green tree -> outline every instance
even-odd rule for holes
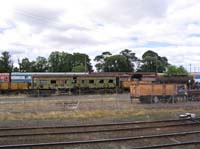
[[[48,59],[49,67],[49,71],[54,72],[72,72],[74,68],[77,71],[76,67],[80,68],[79,67],[79,66],[84,67],[84,71],[83,69],[82,72],[88,71],[92,71],[92,66],[90,62],[89,56],[85,54],[79,53],[70,54],[65,52],[60,52],[56,51],[51,53]]]
[[[104,66],[105,64],[104,68],[104,72],[125,72],[130,69],[127,67],[129,67],[128,62],[126,57],[122,55],[114,55],[106,58],[105,57],[105,62]]]
[[[47,59],[44,57],[40,57],[39,55],[36,59],[35,66],[36,72],[47,72],[48,68],[48,66]],[[32,65],[34,65],[33,63]]]
[[[112,54],[110,52],[106,51],[107,52],[103,52],[101,55],[97,55],[94,60],[95,62],[96,60],[97,64],[95,66],[98,72],[104,72],[105,70],[105,59],[111,56]]]
[[[2,73],[7,72],[11,72],[13,68],[13,63],[11,59],[11,54],[10,56],[9,52],[5,51],[1,53],[2,55],[0,58],[0,72],[4,72]]]
[[[166,67],[169,65],[168,60],[166,57],[162,57],[157,54],[156,52],[150,50],[148,51],[147,51],[143,54],[141,62],[143,63],[141,67],[137,70],[143,72],[157,72],[161,73],[165,71]]]
[[[97,62],[95,66],[98,72],[123,72],[130,72],[134,71],[135,63],[137,63],[139,61],[137,57],[136,58],[135,53],[131,52],[131,50],[127,49],[124,50],[119,53],[121,54],[113,55],[109,52],[104,52],[100,55],[97,55],[94,60],[95,61]]]
[[[18,60],[20,71],[21,72],[31,72],[31,65],[32,65],[28,58],[23,58],[20,63],[20,60]]]
[[[73,68],[84,68],[81,72],[85,72],[87,71],[92,72],[93,70],[92,71],[92,66],[90,62],[92,60],[90,60],[88,55],[80,53],[73,53]],[[78,69],[80,70],[82,69]]]
[[[19,71],[22,72],[37,72],[37,68],[36,63],[33,59],[33,61],[31,61],[27,58],[23,58],[20,63],[20,60],[18,60],[19,67]]]
[[[76,66],[72,68],[72,72],[84,72],[88,70],[85,70],[85,66],[81,65],[77,66]]]
[[[128,67],[127,65],[127,70],[125,71],[130,72],[134,71],[134,68],[137,63],[138,65],[139,59],[134,55],[136,54],[130,51],[132,50],[126,49],[120,52],[121,56],[122,54],[126,59],[127,63]]]
[[[14,67],[13,70],[13,72],[20,72],[18,67]]]
[[[56,52],[52,52],[49,57],[48,59],[49,67],[49,71],[52,72],[71,72],[73,65],[72,67],[73,63],[73,55],[65,52],[61,52],[55,51]]]
[[[178,75],[188,75],[188,73],[186,69],[182,66],[176,67],[178,66],[173,65],[169,65],[167,68],[167,72],[166,70],[165,75],[169,76]]]

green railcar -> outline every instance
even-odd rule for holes
[[[33,78],[32,83],[33,81],[32,88],[32,89],[43,90],[68,90],[72,91],[81,90],[89,90],[108,89],[115,89],[117,84],[115,76],[104,76],[90,75],[74,76],[60,75],[54,76],[38,75],[34,75]]]
[[[65,89],[63,90],[67,89],[71,89],[74,88],[75,85],[73,81],[74,81],[73,78],[69,77],[46,77],[46,78],[42,76],[43,77],[39,77],[39,75],[37,78],[33,78],[33,84],[32,88],[34,89],[47,90],[49,89],[50,90],[54,89],[52,90]]]
[[[111,89],[116,87],[116,78],[114,77],[95,77],[91,76],[93,77],[87,76],[89,77],[78,77],[77,80],[76,87],[77,87],[81,89],[88,89],[86,88],[91,89]]]

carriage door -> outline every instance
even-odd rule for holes
[[[117,87],[121,86],[119,77],[116,77],[116,87]]]

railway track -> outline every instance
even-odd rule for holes
[[[167,144],[163,144],[150,146],[137,147],[129,148],[132,149],[149,149],[164,148],[175,147],[179,147],[183,146],[186,147],[187,145],[187,147],[192,145],[198,147],[197,145],[200,145],[200,141],[190,141],[188,142],[174,143]]]
[[[100,143],[117,142],[138,140],[151,139],[167,137],[179,136],[184,135],[184,136],[199,135],[200,137],[200,118],[194,119],[170,120],[161,121],[139,122],[114,123],[95,125],[89,125],[67,126],[45,127],[38,127],[16,128],[0,128],[0,137],[3,142],[1,142],[0,148],[5,148],[34,147],[49,146],[72,145],[91,144]],[[76,134],[76,138],[67,138],[68,142],[58,141],[53,141],[55,137],[49,139],[52,141],[44,141],[45,143],[40,142],[36,141],[38,143],[32,143],[31,137],[38,136],[39,138],[43,136],[48,140],[49,137],[56,136],[75,136]],[[17,143],[23,140],[24,137],[29,144],[24,143],[20,144],[12,143],[15,138]],[[123,136],[120,138],[115,136]],[[182,142],[174,142],[179,144]],[[90,136],[89,139],[85,136]],[[66,138],[64,139],[58,139],[61,140],[66,140]],[[95,140],[90,138],[97,138]],[[183,131],[187,129],[189,131]],[[30,140],[27,140],[30,136]],[[10,143],[9,140],[13,140]],[[84,137],[81,137],[82,134]],[[196,131],[194,130],[199,129]],[[177,132],[180,131],[180,133]]]
[[[189,132],[172,133],[157,135],[142,136],[134,137],[126,137],[120,138],[102,139],[94,140],[78,141],[60,142],[43,143],[25,144],[6,145],[1,145],[0,148],[12,148],[29,147],[36,147],[53,146],[70,145],[76,145],[89,144],[104,143],[113,142],[117,142],[139,140],[149,139],[149,140],[157,138],[174,137],[180,136],[195,135],[200,134],[200,131],[191,131]],[[151,148],[165,147],[174,146],[186,145],[187,144],[189,145],[193,143],[200,144],[200,141],[191,141],[189,142],[175,143],[167,144],[163,144],[151,146],[135,147],[131,149],[134,149]]]

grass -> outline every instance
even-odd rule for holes
[[[182,113],[189,112],[200,113],[200,109],[195,109],[191,110],[179,108],[179,109],[153,109],[147,109],[137,108],[139,109],[135,109],[115,110],[103,110],[83,111],[58,111],[42,112],[22,113],[14,113],[8,112],[0,113],[0,119],[1,121],[10,120],[31,120],[35,119],[39,120],[50,119],[80,119],[84,120],[92,118],[108,118],[110,117],[118,119],[121,118],[135,117],[136,119],[142,117],[156,117],[158,118],[168,116],[174,116]]]
[[[150,105],[137,104],[137,101],[134,101],[134,104],[130,104],[130,101],[126,99],[125,100],[119,99],[121,100],[116,100],[115,96],[113,97],[108,96],[96,99],[93,100],[92,94],[89,99],[83,98],[79,100],[80,102],[78,109],[68,109],[64,107],[64,102],[70,102],[74,101],[74,98],[67,100],[64,99],[60,100],[49,100],[27,101],[29,100],[13,103],[15,102],[6,103],[0,102],[0,121],[15,120],[52,120],[57,119],[68,120],[73,119],[77,120],[98,119],[122,119],[135,120],[152,119],[150,118],[157,119],[161,119],[162,117],[173,118],[177,117],[178,115],[183,113],[190,112],[200,114],[200,107],[199,109],[200,104],[192,103],[172,104],[157,104],[153,105],[149,104]]]

